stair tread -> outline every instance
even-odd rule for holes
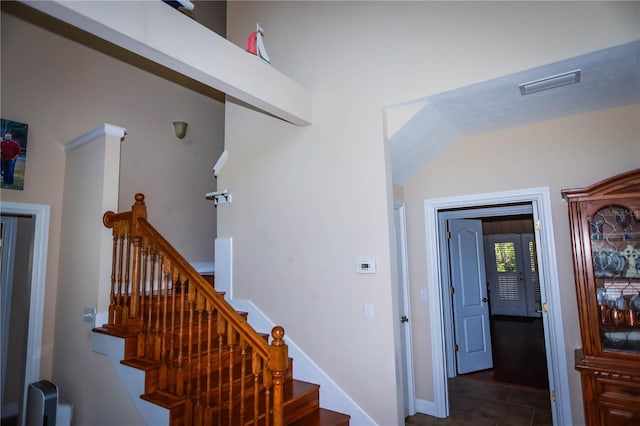
[[[115,326],[109,326],[109,328],[102,326],[100,327],[96,327],[92,329],[92,331],[98,333],[120,338],[124,338],[137,337],[138,333],[129,331],[122,328],[119,328]]]
[[[159,367],[159,364],[156,362],[142,358],[134,358],[126,359],[119,362],[124,365],[146,371],[148,371]]]
[[[140,398],[153,403],[167,409],[170,409],[184,404],[185,400],[183,397],[179,397],[163,392],[159,391],[155,391],[148,394],[144,394],[140,396]]]
[[[349,425],[350,416],[345,414],[326,409],[320,408],[296,421],[289,424],[289,426],[338,426]]]

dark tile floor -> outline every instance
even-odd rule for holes
[[[548,392],[538,389],[499,383],[493,383],[460,376],[449,380],[449,391],[450,417],[442,419],[419,413],[406,418],[406,426],[482,426],[487,425],[496,426],[500,425],[523,426],[544,426],[553,425]]]

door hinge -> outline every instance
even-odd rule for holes
[[[541,228],[541,223],[540,219],[536,219],[538,220],[535,220],[535,228],[536,230],[540,230]]]
[[[454,351],[457,352],[459,351],[459,348],[457,344],[454,344]]]
[[[450,294],[453,294],[451,295],[455,294],[455,290],[453,286],[451,286],[450,289]]]
[[[447,239],[451,239],[451,232],[447,231],[446,236]]]
[[[546,302],[542,304],[542,310],[544,313],[548,313],[548,305]]]
[[[556,391],[554,390],[550,392],[550,396],[552,401],[556,402],[557,398],[556,400]]]

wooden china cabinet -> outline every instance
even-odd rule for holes
[[[576,368],[581,374],[586,423],[590,426],[640,425],[640,168],[607,179],[587,187],[561,191],[568,203],[576,285],[583,349],[576,351]]]

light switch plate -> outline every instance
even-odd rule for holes
[[[364,317],[368,319],[372,319],[374,316],[374,309],[373,304],[369,303],[365,303],[364,306]]]

